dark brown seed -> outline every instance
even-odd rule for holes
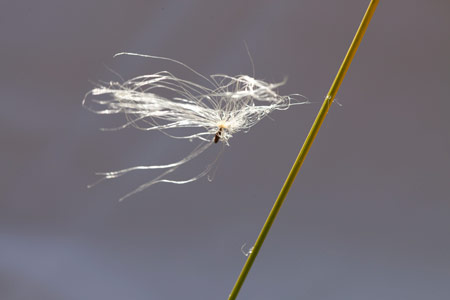
[[[219,141],[221,137],[222,131],[223,128],[221,126],[218,131],[215,135],[214,139],[214,143],[218,143],[218,141]]]

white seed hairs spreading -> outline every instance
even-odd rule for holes
[[[180,166],[193,159],[219,141],[227,145],[233,134],[242,131],[246,132],[263,118],[273,111],[287,109],[292,105],[308,103],[307,99],[302,95],[296,94],[281,96],[277,94],[276,89],[285,84],[285,80],[278,83],[268,83],[258,80],[246,75],[231,76],[217,74],[206,77],[188,66],[178,61],[168,58],[124,52],[115,55],[129,55],[170,61],[186,68],[208,84],[208,87],[186,80],[178,78],[168,71],[163,71],[148,75],[139,76],[123,82],[112,82],[108,84],[100,85],[88,92],[82,102],[84,107],[98,114],[125,114],[127,122],[119,127],[108,130],[117,130],[131,126],[143,130],[159,130],[170,137],[179,139],[200,140],[199,144],[189,155],[177,162],[165,165],[137,166],[117,171],[98,173],[102,178],[91,186],[105,179],[116,178],[134,170],[157,169],[167,169],[162,174],[137,188],[120,199],[120,201],[155,184],[162,182],[178,184],[182,184],[194,181],[210,173],[216,160],[208,165],[200,174],[186,180],[171,180],[166,177]],[[175,137],[170,131],[181,128],[194,130],[188,134]],[[157,93],[171,96],[162,96]]]

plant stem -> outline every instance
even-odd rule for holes
[[[234,286],[229,296],[228,300],[235,300],[254,261],[275,219],[290,188],[293,183],[318,132],[323,122],[343,80],[354,56],[367,28],[375,10],[379,0],[371,0],[369,5],[358,29],[336,76],[323,103],[303,145],[291,169],[267,219],[260,233]]]

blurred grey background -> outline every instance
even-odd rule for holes
[[[0,12],[0,165],[0,300],[36,299],[226,299],[246,259],[239,248],[253,244],[340,65],[369,1],[352,0],[332,1],[142,1],[22,1],[2,0]],[[334,105],[240,293],[239,299],[450,299],[450,117],[450,2],[445,0],[423,1],[381,1],[337,97],[342,106]],[[180,60],[204,74],[223,73],[232,75],[251,74],[251,66],[243,42],[247,42],[256,67],[256,78],[274,82],[288,76],[288,83],[279,90],[281,94],[302,93],[313,103],[274,113],[245,134],[237,134],[226,148],[213,183],[205,179],[186,185],[159,184],[120,203],[116,200],[157,173],[143,172],[108,181],[88,190],[86,185],[96,180],[94,173],[142,164],[171,162],[188,153],[193,145],[187,141],[173,140],[157,132],[141,132],[132,128],[114,132],[101,132],[99,128],[122,124],[123,118],[94,115],[81,107],[81,100],[97,81],[118,80],[107,68],[111,68],[126,78],[166,70],[180,70],[165,62],[126,57],[113,58],[114,53],[125,51],[164,56]],[[192,174],[189,169],[179,172],[180,177]],[[184,72],[185,79],[196,80],[194,75]]]

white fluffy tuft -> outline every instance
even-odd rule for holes
[[[115,178],[137,169],[167,169],[163,174],[126,195],[123,199],[152,185],[159,182],[166,182],[179,184],[191,182],[205,176],[212,169],[212,163],[201,173],[189,179],[181,181],[170,180],[165,177],[181,165],[196,157],[212,145],[214,141],[221,141],[227,145],[233,134],[241,131],[245,132],[274,110],[286,110],[292,105],[308,103],[307,99],[303,96],[298,94],[285,96],[278,95],[276,89],[284,84],[285,80],[278,83],[269,83],[244,75],[232,76],[217,74],[206,77],[181,62],[168,58],[130,53],[120,53],[116,55],[130,55],[171,61],[183,66],[191,71],[207,83],[208,87],[203,85],[179,78],[167,71],[163,71],[148,75],[139,76],[123,82],[111,82],[107,84],[98,86],[86,94],[82,106],[98,114],[115,114],[124,113],[128,121],[119,127],[108,130],[114,130],[132,126],[142,130],[158,130],[171,137],[190,140],[197,139],[203,142],[186,157],[178,162],[172,164],[155,166],[139,166],[113,172],[97,173],[104,179]],[[187,134],[175,136],[170,132],[180,128],[188,128],[193,131]]]

